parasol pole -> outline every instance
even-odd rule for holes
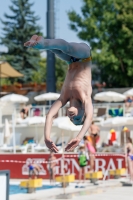
[[[64,196],[66,192],[65,191],[65,179],[64,166],[64,144],[63,139],[64,141],[64,134],[62,129],[62,151],[63,149],[62,156],[63,161],[62,159],[63,163],[62,161],[63,165],[63,186]]]
[[[13,151],[15,155],[16,151],[16,140],[15,135],[16,137],[15,132],[15,124],[16,126],[15,121],[16,107],[15,105],[14,105],[12,117],[12,127],[13,141]]]

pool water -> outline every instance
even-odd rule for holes
[[[23,193],[27,193],[27,189],[23,188],[19,188],[21,187],[18,185],[10,185],[9,190],[10,195],[15,194]],[[43,185],[42,187],[35,189],[38,190],[50,189],[55,188],[59,188],[62,186],[58,185]]]

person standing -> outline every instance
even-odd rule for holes
[[[80,169],[79,172],[79,184],[81,183],[83,177],[83,184],[85,180],[85,167],[87,166],[88,156],[88,155],[85,150],[85,146],[80,146],[79,150],[78,159]],[[76,186],[77,188],[78,186],[78,185]],[[80,186],[83,187],[85,186]]]
[[[121,142],[120,143],[122,148],[124,145],[126,141],[127,144],[128,139],[130,136],[130,132],[129,128],[128,128],[124,126],[121,131],[121,139],[120,137]]]
[[[126,146],[127,152],[127,160],[129,168],[130,179],[133,183],[133,148],[132,139],[129,137],[128,137]]]
[[[98,126],[94,123],[94,120],[91,124],[90,129],[89,128],[90,133],[94,135],[95,137],[99,134],[100,130]]]
[[[33,175],[36,180],[38,176],[39,178],[40,167],[35,163],[31,163],[28,165],[29,169],[29,179],[33,178],[32,177]]]
[[[86,149],[87,149],[90,162],[90,170],[88,171],[93,172],[94,170],[95,156],[95,152],[96,152],[95,148],[94,148],[91,136],[84,136],[83,140],[84,139]]]

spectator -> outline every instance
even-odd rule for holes
[[[121,105],[120,106],[119,104],[118,109],[112,108],[109,109],[109,115],[113,117],[119,116],[123,116],[123,109]]]
[[[91,134],[95,135],[99,133],[100,131],[99,127],[96,125],[95,125],[94,121],[93,121],[90,127],[90,130],[89,130]]]
[[[87,164],[88,159],[88,155],[85,151],[85,146],[80,146],[79,149],[78,159],[79,163],[80,170],[79,171],[79,185],[82,180],[83,177],[83,184],[85,180],[85,168]],[[78,187],[77,185],[76,187]],[[81,187],[83,187],[82,185]]]
[[[120,104],[118,107],[118,116],[123,116],[123,108]]]
[[[96,149],[96,145],[95,144],[96,140],[94,136],[94,135],[91,134],[90,136],[84,136],[83,140],[84,138],[86,148],[88,152],[90,163],[90,172],[93,172],[94,170],[95,157]]]
[[[34,116],[41,116],[41,110],[39,108],[35,108],[33,115]]]
[[[50,179],[50,183],[55,182],[55,171],[56,161],[56,157],[55,157],[53,152],[50,152],[50,156],[48,161],[49,163],[49,171]]]
[[[112,145],[116,142],[117,138],[116,131],[113,129],[111,129],[109,135],[109,145]]]
[[[33,174],[35,177],[35,178],[39,177],[40,168],[37,164],[33,163],[31,163],[28,165],[29,169],[29,177],[31,180],[32,176]]]
[[[125,104],[127,108],[132,106],[133,102],[133,97],[131,96],[127,97],[127,98],[125,102]]]
[[[130,131],[127,127],[123,127],[121,133],[121,146],[123,147],[125,142],[126,142],[127,142],[128,138],[129,136],[130,138]],[[125,139],[126,141],[124,142]],[[124,139],[124,137],[125,137],[125,138]]]
[[[28,106],[25,106],[21,109],[20,114],[22,119],[26,119],[24,118],[28,117],[29,111],[32,106],[30,105],[26,105]]]
[[[126,146],[127,152],[127,159],[129,168],[129,172],[131,181],[133,181],[133,148],[132,139],[129,137],[128,137]]]

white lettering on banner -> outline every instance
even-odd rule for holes
[[[100,171],[102,170],[104,175],[105,172],[107,168],[109,171],[110,169],[115,170],[116,168],[115,164],[112,158],[109,161],[107,167],[106,166],[106,160],[101,158],[96,158],[95,163],[95,171]],[[64,168],[66,172],[66,174],[72,173],[73,175],[75,172],[75,170],[79,171],[79,166],[78,162],[74,159],[73,158],[71,159],[64,159]],[[63,160],[59,160],[56,166],[56,174],[60,174],[59,175],[63,174]],[[118,164],[118,169],[121,168],[122,168],[122,162],[125,160],[121,159],[116,159]],[[86,166],[86,172],[89,171],[90,167],[90,165]],[[71,167],[70,169],[70,165],[71,163]],[[66,171],[67,170],[69,171]]]
[[[114,170],[116,169],[116,167],[112,158],[109,160],[109,163],[107,167],[107,170],[111,170],[109,169]]]
[[[79,165],[75,159],[71,159],[72,165],[72,174],[74,174],[75,170],[74,172],[75,169],[75,167],[78,172],[80,169]]]
[[[122,167],[122,161],[123,163],[124,159],[116,159],[118,164],[118,169],[121,169]]]
[[[56,172],[54,173],[58,175],[60,174],[60,166],[59,162],[58,162],[55,168]]]
[[[74,174],[75,172],[75,168],[78,172],[80,168],[79,169],[79,165],[76,160],[72,158],[73,159],[66,159],[65,157],[64,162],[64,167],[66,174],[70,174],[70,173]],[[59,160],[58,161],[56,167],[56,174],[60,175],[63,174],[63,160],[61,159]],[[72,167],[71,169],[70,167],[70,163]],[[69,171],[66,171],[67,170]]]
[[[46,175],[46,171],[41,163],[42,162],[46,159],[39,159],[35,158],[31,159],[32,158],[28,158],[26,161],[26,165],[25,163],[22,167],[22,175],[29,175],[29,166],[28,168],[29,164],[33,164],[33,163],[38,165],[40,169],[40,170],[39,174],[42,175]]]
[[[65,159],[64,167],[64,171],[65,169],[66,174],[70,174],[71,173],[70,170],[70,165],[69,167],[70,163],[70,159]]]
[[[108,170],[113,169],[114,171],[117,167],[118,169],[122,168],[124,160],[124,158],[117,158],[115,162],[114,162],[113,158],[110,158],[110,159],[106,161],[106,159],[102,158],[96,158],[95,163],[95,171],[103,171],[103,174],[105,174],[105,171]],[[28,158],[27,157],[26,162],[22,167],[22,175],[28,175],[29,173],[29,164],[34,163],[40,166],[40,170],[41,168],[40,175],[46,175],[46,170],[48,169],[49,171],[49,164],[45,162],[46,160],[42,158]],[[80,169],[79,164],[77,160],[78,159],[72,158],[64,158],[64,169],[66,174],[76,174]],[[56,165],[55,169],[56,171],[56,175],[60,175],[63,174],[63,161],[62,157],[59,157],[56,161]],[[90,165],[87,165],[86,168],[86,172],[89,171],[90,167]],[[46,163],[46,165],[42,164],[45,163]],[[115,165],[116,162],[116,167]]]
[[[104,175],[105,171],[106,161],[103,159],[98,158],[98,159],[95,160],[95,171],[102,171]],[[100,164],[101,162],[101,166]]]

